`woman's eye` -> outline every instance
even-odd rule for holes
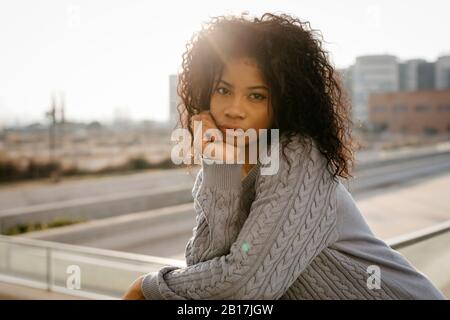
[[[227,89],[223,87],[219,87],[215,90],[220,94],[223,95],[225,95],[229,93],[228,89]]]
[[[263,100],[267,98],[264,95],[256,93],[253,93],[250,95],[251,99],[258,100]]]

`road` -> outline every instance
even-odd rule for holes
[[[124,175],[103,177],[67,179],[57,184],[45,182],[20,183],[13,185],[5,185],[0,188],[0,215],[9,209],[15,209],[44,204],[55,203],[98,196],[121,194],[126,192],[169,187],[193,183],[198,167],[193,167],[189,169],[179,169],[143,172]],[[391,151],[361,151],[356,154],[357,164],[357,170],[377,166],[382,162],[386,163],[398,161],[403,161],[401,159],[427,156],[438,153],[450,152],[450,143],[440,143],[435,145],[413,148],[407,147]]]

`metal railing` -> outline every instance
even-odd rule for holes
[[[0,281],[56,292],[92,299],[119,299],[132,282],[141,275],[158,270],[163,266],[186,266],[183,261],[129,253],[113,251],[17,237],[0,236]],[[441,290],[445,291],[450,288],[450,220],[442,224],[387,241],[390,246],[402,254],[418,269],[429,277]],[[80,276],[80,288],[69,289],[68,281],[74,276]],[[76,270],[81,271],[78,275],[72,272]]]
[[[450,220],[436,225],[431,227],[391,239],[387,242],[392,248],[398,251],[410,261],[413,266],[423,273],[450,299]]]
[[[170,265],[177,266],[185,266],[184,262],[177,260],[95,248],[78,246],[52,242],[0,235],[0,281],[56,292],[92,299],[109,299],[120,298],[132,282],[141,275],[158,270],[162,267]],[[80,277],[80,282],[76,281],[75,277]],[[79,289],[76,283],[80,284]]]

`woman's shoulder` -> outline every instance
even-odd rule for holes
[[[263,158],[261,165],[261,175],[265,175],[263,172],[264,168],[272,167],[271,174],[265,174],[268,176],[272,175],[277,176],[282,176],[309,169],[326,167],[327,161],[323,154],[320,151],[316,142],[313,138],[296,135],[288,137],[284,136],[270,146],[270,150],[267,154],[267,158]],[[277,172],[274,172],[273,167],[278,166]],[[275,165],[274,162],[278,162]]]
[[[285,195],[289,195],[289,197],[295,197],[295,201],[297,208],[303,207],[302,200],[306,206],[309,199],[314,199],[318,206],[322,206],[323,203],[334,203],[336,194],[335,189],[338,185],[338,181],[334,180],[332,174],[328,169],[326,157],[320,151],[315,141],[311,138],[302,138],[294,136],[287,140],[280,139],[280,146],[279,153],[280,157],[279,172],[273,175],[265,175],[260,174],[257,179],[255,190],[257,195],[261,198],[267,197],[276,201],[279,199],[285,199]]]
[[[311,138],[303,138],[295,136],[290,139],[286,140],[280,138],[278,150],[279,160],[279,166],[278,171],[273,174],[264,174],[264,164],[262,164],[258,175],[255,182],[255,188],[256,194],[263,193],[278,193],[287,192],[290,190],[298,188],[307,193],[318,191],[312,188],[322,189],[337,185],[336,181],[328,168],[328,164],[326,158],[320,151],[315,141]],[[320,184],[315,182],[320,180]],[[270,166],[275,166],[271,163]]]
[[[297,135],[288,138],[284,137],[280,138],[280,144],[285,146],[285,154],[290,157],[289,159],[305,160],[309,159],[313,161],[323,161],[325,157],[321,154],[316,142],[313,138],[309,137],[304,137]],[[282,152],[282,150],[279,151]]]

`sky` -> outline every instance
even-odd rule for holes
[[[394,54],[400,59],[423,58],[433,62],[440,55],[450,54],[450,43],[448,35],[450,31],[450,2],[445,0],[410,1],[404,0],[337,0],[275,0],[181,1],[93,0],[89,1],[45,0],[0,0],[0,125],[25,124],[35,121],[45,121],[45,113],[50,107],[52,93],[64,97],[66,104],[66,115],[68,119],[78,121],[112,121],[116,115],[121,115],[136,120],[167,120],[169,113],[169,74],[175,74],[180,70],[181,56],[189,39],[211,16],[247,12],[251,15],[260,15],[265,12],[292,14],[311,23],[312,28],[320,30],[325,40],[325,47],[330,53],[332,62],[339,68],[350,66],[357,56],[367,54]]]

